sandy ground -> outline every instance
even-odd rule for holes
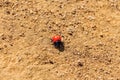
[[[0,0],[0,80],[120,80],[120,0]],[[65,44],[65,48],[63,52],[60,52],[56,49],[55,49],[50,40],[50,38],[55,35],[62,35],[62,40]]]

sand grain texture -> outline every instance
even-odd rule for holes
[[[120,0],[0,0],[0,80],[120,80]],[[50,38],[55,35],[61,35],[63,40],[65,44],[65,51],[61,52],[54,48],[50,40]]]

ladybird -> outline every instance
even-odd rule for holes
[[[64,44],[61,40],[61,36],[57,35],[58,36],[53,36],[52,39],[52,41],[55,47],[56,48],[60,51],[64,51]]]
[[[60,42],[61,40],[61,36],[53,36],[52,41],[55,42]]]

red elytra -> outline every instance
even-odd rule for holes
[[[53,42],[61,41],[61,36],[54,36],[52,39]]]

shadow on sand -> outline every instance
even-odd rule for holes
[[[64,50],[64,43],[62,42],[58,42],[54,44],[55,48],[59,50],[61,52],[65,51]]]

